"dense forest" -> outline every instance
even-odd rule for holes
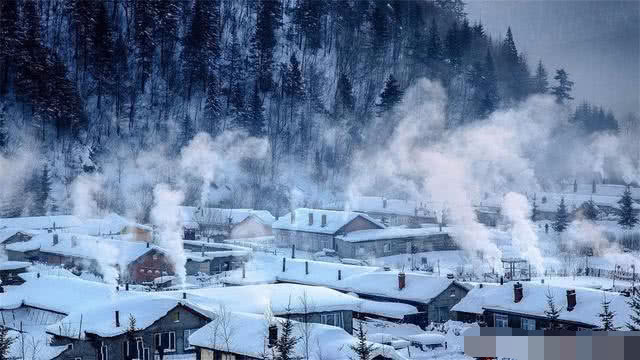
[[[439,81],[447,92],[446,125],[453,128],[482,120],[497,109],[512,107],[533,94],[550,94],[560,103],[570,104],[572,85],[569,69],[546,69],[541,59],[529,60],[517,47],[516,34],[507,29],[504,39],[490,39],[480,23],[469,24],[461,0],[408,1],[402,0],[88,0],[2,0],[0,7],[0,149],[6,173],[0,196],[0,216],[35,215],[53,213],[117,211],[148,222],[155,184],[162,182],[182,187],[185,204],[264,208],[280,213],[295,196],[310,199],[309,193],[339,193],[350,171],[355,152],[385,143],[394,126],[393,107],[403,100],[404,91],[422,77]],[[585,102],[572,111],[569,122],[587,133],[618,130],[619,124],[612,112]],[[213,152],[199,151],[198,144]],[[92,199],[83,199],[90,191]]]

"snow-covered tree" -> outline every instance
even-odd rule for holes
[[[640,291],[635,290],[630,299],[627,303],[631,309],[630,318],[626,324],[630,331],[640,331]]]
[[[575,99],[570,95],[574,83],[568,79],[568,73],[563,69],[558,69],[554,78],[559,84],[556,86],[552,87],[551,92],[556,98],[556,103],[563,104],[567,101]]]
[[[563,232],[567,228],[569,221],[569,217],[565,203],[564,197],[562,197],[555,216],[555,220],[552,226],[556,232]]]
[[[350,360],[371,360],[372,353],[375,346],[371,343],[367,341],[367,335],[363,325],[363,320],[358,320],[358,326],[355,331],[356,333],[357,343],[354,345],[350,345],[350,348],[357,354],[357,358]]]
[[[637,216],[634,212],[633,205],[633,200],[631,196],[631,191],[629,186],[627,186],[621,198],[618,202],[620,206],[619,211],[619,217],[618,224],[625,228],[633,228],[638,222]]]
[[[390,110],[397,104],[402,100],[403,92],[394,76],[391,73],[385,83],[385,87],[380,95],[380,102],[376,105],[379,109],[379,113],[383,113]]]
[[[278,339],[274,347],[276,351],[275,360],[291,360],[296,358],[295,353],[295,347],[299,339],[294,335],[294,323],[291,321],[290,316],[287,315],[285,319],[281,324],[282,332],[281,336]]]
[[[586,220],[594,221],[597,220],[598,212],[597,208],[592,198],[589,201],[585,202],[583,207],[584,209],[583,214]]]
[[[0,360],[4,360],[9,359],[9,351],[11,346],[16,339],[9,335],[9,328],[4,326],[0,326]]]
[[[619,328],[615,326],[613,320],[616,314],[615,312],[610,310],[610,306],[611,300],[607,300],[606,295],[603,295],[603,300],[601,304],[602,309],[599,315],[602,324],[601,329],[604,331],[615,331]]]
[[[548,329],[553,330],[559,329],[560,327],[558,320],[561,310],[555,303],[554,297],[549,288],[546,294],[547,302],[547,307],[544,312],[547,319],[549,323]]]

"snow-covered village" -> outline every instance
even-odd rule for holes
[[[0,0],[0,360],[463,360],[640,359],[640,224],[640,1],[460,0]]]

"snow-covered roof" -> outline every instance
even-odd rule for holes
[[[26,234],[31,236],[36,235],[43,232],[42,230],[27,230],[16,228],[1,228],[0,231],[0,244],[4,243],[6,241],[10,238],[18,233],[21,233]]]
[[[225,225],[230,224],[234,225],[243,221],[250,216],[254,217],[263,224],[269,225],[275,221],[275,219],[268,210],[239,209],[209,208],[203,207],[181,206],[179,207],[182,217],[182,221],[185,227],[197,227],[197,224],[202,223],[212,225]]]
[[[336,236],[336,239],[338,239],[349,242],[361,242],[377,240],[417,237],[424,237],[439,234],[446,234],[449,228],[443,227],[441,232],[439,226],[429,226],[427,227],[414,228],[400,227],[389,227],[382,229],[374,229],[355,231],[342,235]]]
[[[577,193],[585,195],[596,195],[611,196],[619,198],[621,197],[626,189],[626,185],[604,184],[596,183],[596,190],[593,194],[593,183],[577,183]],[[636,199],[640,199],[640,187],[630,187],[632,198]],[[563,186],[562,191],[566,193],[573,192],[574,186],[572,182],[568,182]]]
[[[576,307],[571,311],[566,311],[567,303],[566,290],[571,288],[546,285],[528,282],[523,282],[523,298],[519,303],[514,303],[514,290],[512,282],[504,285],[485,285],[481,288],[477,287],[473,289],[458,303],[450,311],[464,312],[482,314],[484,309],[525,314],[540,317],[546,317],[544,312],[547,308],[547,291],[551,292],[555,303],[561,310],[559,317],[560,320],[576,322],[600,327],[601,323],[598,315],[601,311],[601,304],[604,296],[611,301],[610,310],[617,312],[614,321],[617,326],[623,326],[628,319],[630,311],[626,302],[627,298],[617,293],[604,292],[599,290],[580,288],[574,288],[576,292]]]
[[[407,304],[394,302],[383,302],[367,300],[362,299],[363,301],[358,310],[358,312],[369,314],[377,315],[400,320],[403,320],[405,315],[418,313],[418,311],[416,307]]]
[[[38,278],[35,273],[22,273],[21,277],[26,280],[24,284],[12,288],[8,291],[0,295],[0,309],[14,309],[24,305],[35,307],[65,314],[71,311],[106,301],[115,297],[131,296],[139,293],[132,292],[116,292],[115,287],[106,284],[74,278],[43,275]]]
[[[240,250],[214,251],[205,251],[204,253],[197,251],[191,251],[185,250],[185,255],[187,259],[192,261],[201,262],[209,260],[216,258],[229,257],[246,257],[250,255],[252,251]]]
[[[230,339],[224,336],[221,331],[214,331],[217,325],[215,321],[198,330],[189,337],[189,343],[196,346],[216,350],[221,350],[256,358],[261,358],[270,351],[268,347],[268,330],[270,322],[263,315],[232,312],[230,316],[229,323],[233,329],[241,329],[241,331],[234,331]],[[358,340],[339,327],[319,324],[309,324],[310,331],[306,333],[311,335],[308,341],[298,341],[293,351],[292,357],[298,358],[307,357],[304,343],[308,343],[311,347],[308,352],[309,360],[358,358],[351,348]],[[392,347],[373,343],[368,343],[373,346],[371,357],[382,356],[396,360],[404,360],[403,356],[396,352]],[[297,338],[303,338],[303,328],[295,321],[293,336]],[[282,334],[282,324],[284,320],[276,318],[272,320],[278,327],[278,333]]]
[[[299,259],[286,259],[286,272],[281,272],[281,261],[276,263],[272,274],[275,280],[299,283],[310,285],[326,286],[333,288],[339,288],[344,280],[349,277],[361,274],[378,271],[380,268],[376,267],[352,265]],[[305,273],[305,262],[308,262],[309,273]],[[338,271],[340,271],[342,280],[338,280]],[[236,275],[235,271],[232,276]]]
[[[236,286],[220,288],[206,288],[185,290],[188,301],[213,309],[223,305],[230,311],[236,311],[259,314],[263,314],[268,307],[274,314],[303,313],[304,309],[300,300],[306,296],[309,302],[308,312],[317,312],[347,310],[357,311],[361,300],[332,289],[322,287],[291,284],[265,284],[261,285]],[[184,291],[166,292],[176,297],[181,298]]]
[[[149,245],[147,248],[147,243],[117,240],[72,233],[57,233],[58,237],[58,243],[54,245],[53,242],[54,233],[42,233],[25,242],[19,242],[7,245],[5,249],[20,252],[38,250],[44,252],[73,257],[89,259],[99,259],[111,262],[112,265],[119,264],[127,265],[150,251],[155,250],[164,253],[164,250],[154,245]]]
[[[123,298],[100,302],[98,305],[73,312],[58,322],[47,327],[47,332],[56,335],[68,337],[76,337],[79,333],[82,338],[88,333],[97,335],[101,337],[111,337],[120,335],[128,331],[129,319],[131,315],[136,318],[136,329],[145,329],[164,316],[177,306],[182,305],[198,313],[207,318],[213,318],[213,312],[195,305],[188,301],[180,300],[170,297],[158,295],[150,295],[148,296],[138,296]],[[120,326],[116,326],[115,311],[119,311]]]
[[[106,235],[119,234],[127,228],[136,228],[148,232],[152,231],[151,227],[144,225],[138,224],[123,217],[113,213],[103,218],[88,219],[75,231],[89,235]]]
[[[26,230],[37,230],[53,228],[55,223],[55,228],[67,228],[76,227],[82,225],[82,220],[76,216],[70,215],[59,215],[55,216],[46,216],[24,217],[4,218],[0,218],[0,228],[14,228]]]
[[[360,217],[372,223],[380,229],[385,228],[382,224],[365,214],[349,211],[344,211],[324,210],[304,208],[299,208],[294,210],[295,215],[292,220],[291,212],[281,217],[272,224],[273,229],[278,229],[309,232],[329,234],[334,234],[343,227],[355,219]],[[323,227],[322,220],[322,216],[326,216],[326,223]],[[311,213],[313,217],[313,223],[309,225],[309,219]]]
[[[384,197],[376,196],[355,196],[350,199],[345,201],[337,201],[327,204],[327,208],[335,210],[349,210],[359,212],[385,214],[412,216],[416,215],[416,209],[418,209],[418,205],[416,201],[412,200],[388,199]],[[418,215],[424,215],[424,211],[419,211]]]
[[[0,263],[0,271],[12,270],[23,269],[28,267],[32,264],[28,262],[14,261],[6,261]]]
[[[568,211],[572,211],[578,208],[587,201],[593,200],[596,206],[603,206],[617,208],[619,207],[618,201],[620,200],[620,196],[610,196],[590,194],[583,194],[570,192],[564,193],[555,193],[545,192],[536,194],[536,203],[538,210],[548,212],[556,212],[563,196]],[[640,205],[634,202],[632,205],[634,209],[640,209]],[[528,200],[533,203],[532,195]],[[543,198],[547,200],[543,203]]]

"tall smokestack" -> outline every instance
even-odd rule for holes
[[[310,212],[308,215],[308,225],[311,226],[312,226],[314,222],[314,218],[313,213]]]
[[[326,227],[327,223],[327,216],[326,214],[322,214],[321,219],[321,225],[322,227]]]
[[[519,303],[522,300],[523,296],[523,289],[522,284],[518,282],[519,283],[514,284],[514,301],[515,303]]]
[[[570,289],[566,291],[567,301],[567,311],[572,311],[575,307],[577,303],[576,297],[576,293],[575,289]]]
[[[405,273],[401,272],[402,273],[398,273],[398,289],[401,290],[405,288],[406,284],[406,280]]]
[[[120,323],[119,312],[117,309],[115,312],[115,325],[116,327],[120,327]]]
[[[305,275],[308,275],[309,273],[309,265],[308,261],[305,261]]]

